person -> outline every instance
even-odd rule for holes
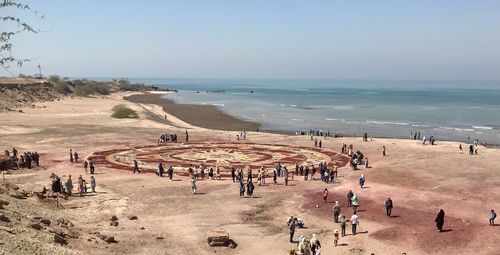
[[[301,237],[299,239],[299,243],[298,248],[299,254],[310,254],[310,243],[306,241],[305,237],[302,234]]]
[[[138,173],[140,173],[139,166],[138,168],[138,163],[136,159],[133,160],[134,164],[133,172],[134,174],[137,170]]]
[[[341,211],[341,208],[338,201],[335,201],[335,203],[333,207],[334,215],[334,222],[336,223],[338,222]]]
[[[196,188],[197,190],[196,183],[196,179],[193,177],[191,177],[190,182],[193,196],[196,192]]]
[[[363,188],[366,180],[363,174],[362,173],[359,179],[359,184],[361,188]]]
[[[72,149],[70,149],[70,162],[73,163],[74,162]]]
[[[235,182],[235,169],[233,166],[231,169],[231,175],[233,183]]]
[[[290,243],[293,243],[293,237],[295,233],[296,227],[296,218],[294,218],[289,225],[289,229],[290,239],[289,238]]]
[[[172,181],[173,173],[174,171],[172,165],[170,165],[167,171],[168,176],[170,181]]]
[[[88,193],[87,190],[87,183],[85,179],[82,179],[82,181],[83,193],[87,194]]]
[[[352,205],[352,200],[353,194],[352,190],[348,190],[350,191],[348,192],[346,198],[347,196],[347,207],[351,207]]]
[[[312,254],[316,254],[316,250],[322,247],[321,246],[321,245],[319,240],[317,239],[316,234],[313,234],[311,240],[310,238],[310,242]]]
[[[286,186],[288,186],[288,182],[289,174],[288,170],[285,166],[283,169],[283,174],[285,185]],[[293,177],[293,174],[292,175]]]
[[[240,180],[239,187],[240,194],[240,198],[244,196],[245,194],[245,186],[242,180]]]
[[[253,192],[255,187],[252,181],[253,180],[249,180],[247,184],[247,194],[250,198],[251,197],[253,196]]]
[[[328,194],[328,190],[326,187],[323,192],[323,198],[325,204],[327,201]]]
[[[346,229],[347,221],[345,217],[345,215],[343,215],[340,220],[341,234],[341,235],[343,238],[346,234]]]
[[[220,170],[220,169],[217,165],[216,168],[216,179],[219,180],[221,179]]]
[[[369,168],[369,165],[368,162],[369,164],[368,157],[365,157],[365,168]]]
[[[156,172],[157,176],[162,177],[164,172],[164,168],[162,163],[160,163],[158,167],[157,174]]]
[[[388,198],[385,203],[386,211],[386,213],[387,217],[391,217],[393,206],[393,200],[392,202],[391,198]]]
[[[36,152],[34,152],[33,157],[34,155],[34,160],[37,167],[40,166],[39,159],[39,154]]]
[[[187,129],[185,130],[186,140],[185,138],[186,143],[188,143],[189,137],[189,135]]]
[[[94,176],[92,175],[90,178],[90,182],[92,193],[95,193],[96,183]]]
[[[339,231],[338,229],[334,229],[334,233],[333,231],[334,237],[334,246],[337,247],[339,238]]]
[[[352,200],[351,198],[352,202],[353,212],[356,213],[357,211],[358,204],[358,200],[357,193],[353,193]]]
[[[71,196],[73,188],[72,179],[71,180],[71,175],[69,175],[67,180],[66,181],[64,185],[67,193],[70,197]]]
[[[74,155],[74,162],[77,163],[79,158],[79,156],[77,152],[75,150]]]
[[[81,174],[78,178],[78,191],[80,196],[83,196],[83,179]]]
[[[89,164],[90,174],[91,174],[93,175],[95,171],[95,167],[93,161],[91,160],[89,160]]]
[[[383,156],[386,156],[386,147],[384,144],[383,148],[383,152],[382,150],[383,153]]]
[[[359,223],[359,218],[356,214],[356,213],[355,211],[351,217],[352,233],[354,235],[356,235],[357,227],[357,226]]]
[[[489,217],[489,225],[491,226],[495,226],[495,223],[494,222],[497,216],[496,212],[492,209],[491,209]]]
[[[88,166],[88,160],[85,160],[84,163],[84,168],[85,174],[89,173],[87,172]]]
[[[435,220],[437,229],[438,229],[438,232],[442,232],[444,223],[445,213],[443,209],[440,209],[440,210]]]
[[[459,153],[461,153],[462,155],[463,151],[462,144],[459,144]]]

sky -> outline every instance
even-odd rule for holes
[[[31,0],[30,6],[47,17],[41,20],[30,12],[13,12],[45,32],[36,34],[22,33],[14,39],[13,53],[16,57],[33,59],[20,69],[12,67],[8,70],[15,74],[32,74],[37,72],[36,65],[41,64],[43,75],[54,74],[70,77],[169,78],[334,79],[455,80],[500,80],[500,1],[424,0],[413,1],[399,0],[362,1],[308,0],[191,0],[169,1],[88,0],[84,1],[50,0]],[[4,24],[0,24],[1,31],[12,29]],[[9,74],[0,69],[0,76]]]

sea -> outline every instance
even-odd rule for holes
[[[438,81],[368,80],[269,80],[247,79],[128,79],[132,82],[139,82],[164,88],[175,89],[179,92],[164,96],[181,104],[213,105],[230,115],[246,120],[261,123],[263,130],[297,132],[315,129],[345,136],[360,136],[365,132],[375,137],[409,138],[415,132],[420,132],[422,137],[434,136],[438,140],[449,140],[470,143],[477,139],[491,145],[500,145],[500,81]]]

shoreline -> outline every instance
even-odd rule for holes
[[[261,124],[259,123],[247,121],[232,116],[211,105],[179,104],[175,103],[173,100],[167,99],[162,97],[162,94],[142,93],[144,94],[137,94],[124,97],[123,99],[135,103],[159,105],[167,115],[167,121],[168,119],[168,115],[172,115],[189,124],[202,128],[226,131],[256,131],[261,128]]]
[[[226,131],[256,131],[277,134],[296,136],[294,131],[268,129],[262,129],[262,124],[260,123],[243,120],[233,116],[221,110],[217,106],[209,105],[183,104],[177,103],[173,100],[162,97],[163,94],[147,93],[142,93],[124,97],[125,100],[136,103],[160,105],[165,113],[170,114],[192,125],[203,128]],[[385,139],[408,140],[413,140],[406,137],[396,136],[377,136],[373,138]],[[340,137],[351,138],[361,138],[361,135],[344,133],[346,134],[339,133]],[[435,143],[444,142],[453,142],[463,144],[470,144],[462,141],[452,140],[439,140]],[[487,144],[488,148],[500,149],[500,144],[493,144]]]

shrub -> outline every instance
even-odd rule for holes
[[[137,118],[138,116],[138,115],[134,110],[129,108],[124,105],[120,104],[121,105],[117,105],[112,108],[113,113],[111,116],[114,118]]]
[[[71,93],[72,91],[68,85],[65,82],[61,81],[59,82],[54,84],[54,90],[59,93],[65,95]]]

